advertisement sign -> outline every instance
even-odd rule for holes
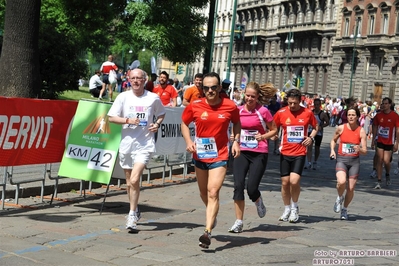
[[[183,137],[181,133],[182,113],[185,108],[179,107],[173,108],[166,108],[166,113],[165,118],[158,131],[156,135],[156,154],[161,155],[169,155],[186,152],[186,144]],[[194,139],[194,125],[191,123],[189,126],[192,139]]]
[[[60,162],[65,148],[66,134],[76,110],[77,105],[77,101],[50,100],[0,97],[0,166],[14,166],[47,163]]]
[[[114,124],[109,122],[107,114],[111,106],[110,103],[85,100],[80,100],[69,136],[58,174],[61,176],[106,184],[109,183],[117,155],[121,136],[121,125]]]

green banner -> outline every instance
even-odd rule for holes
[[[73,121],[70,133],[67,142],[66,149],[60,167],[58,175],[60,176],[107,184],[109,183],[113,170],[117,156],[121,135],[121,125],[117,125],[109,122],[107,114],[111,106],[110,103],[85,100],[80,100]]]

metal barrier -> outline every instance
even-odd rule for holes
[[[20,185],[24,183],[29,183],[34,182],[41,181],[41,193],[40,198],[43,203],[43,198],[45,182],[46,172],[46,164],[34,164],[36,165],[13,166],[8,168],[10,171],[6,171],[6,175],[11,185],[16,185],[15,196],[15,203],[18,204],[19,199],[19,195]],[[32,178],[33,175],[36,178]]]
[[[167,166],[170,167],[169,174],[169,179],[172,180],[173,166],[179,165],[183,165],[183,178],[185,179],[187,175],[188,169],[188,165],[191,163],[192,159],[192,154],[190,153],[180,153],[178,154],[172,155],[168,155],[167,158],[166,163],[167,161]]]
[[[2,180],[2,183],[1,181],[0,186],[2,186],[2,195],[1,199],[2,205],[1,209],[3,210],[4,209],[5,195],[6,189],[6,185],[7,181],[6,176],[7,167],[0,167],[0,176]]]

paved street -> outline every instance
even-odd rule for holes
[[[126,192],[122,190],[111,190],[106,200],[103,214],[98,213],[103,197],[88,194],[85,200],[76,193],[60,193],[58,197],[69,201],[56,201],[51,207],[47,201],[43,204],[33,197],[20,199],[20,203],[32,208],[9,208],[0,212],[0,265],[211,265],[399,265],[398,248],[399,244],[398,207],[399,177],[393,174],[396,164],[391,169],[392,185],[388,188],[384,185],[381,190],[374,190],[375,179],[370,179],[369,175],[372,169],[373,151],[361,158],[361,172],[353,201],[348,209],[349,221],[341,221],[338,214],[332,212],[336,195],[334,161],[329,161],[329,144],[334,128],[326,128],[326,134],[324,138],[317,170],[305,170],[301,181],[302,189],[299,202],[301,220],[295,224],[277,221],[284,210],[280,192],[279,157],[271,153],[261,188],[267,211],[265,218],[259,218],[253,203],[247,200],[244,218],[244,232],[240,234],[227,233],[235,221],[233,200],[233,180],[231,175],[227,175],[220,197],[220,207],[217,226],[212,232],[212,241],[209,251],[198,248],[198,237],[203,232],[205,220],[205,208],[200,199],[195,179],[171,183],[164,186],[143,187],[139,204],[142,214],[138,233],[132,234],[123,229],[128,208]],[[97,188],[92,191],[101,195],[105,188]],[[394,154],[395,164],[398,155]]]

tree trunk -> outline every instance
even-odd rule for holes
[[[11,0],[6,3],[3,43],[0,61],[0,96],[32,98],[40,96],[41,81],[39,68],[40,66],[39,59],[39,50],[38,46],[40,13],[41,0]]]

